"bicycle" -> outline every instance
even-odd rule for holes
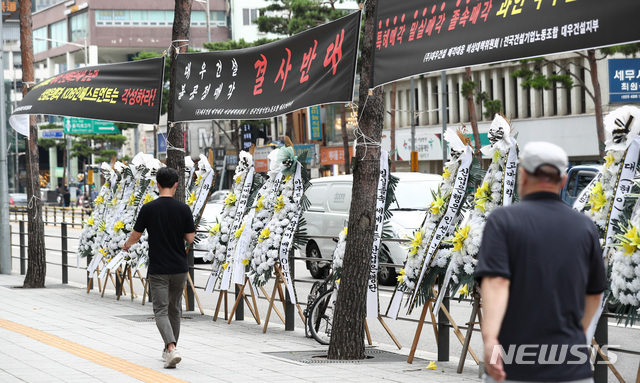
[[[314,283],[309,294],[308,299],[307,306],[304,311],[305,319],[305,336],[312,337],[318,342],[323,345],[328,345],[330,341],[335,303],[337,292],[332,271],[323,281]]]

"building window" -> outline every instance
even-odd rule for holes
[[[49,26],[50,30],[51,46],[53,48],[64,45],[67,41],[68,43],[67,23],[67,19],[54,23]]]
[[[47,39],[46,41],[47,35],[47,27],[44,27],[33,30],[33,40],[34,53],[38,53],[46,51],[48,46]]]
[[[71,36],[71,41],[76,41],[81,40],[88,37],[88,12],[84,12],[73,16],[69,19]]]
[[[96,20],[99,21],[112,21],[113,19],[113,11],[111,10],[100,10],[96,11]]]
[[[250,9],[244,8],[243,11],[243,25],[246,26],[254,25],[255,24],[255,20],[258,18],[259,14],[259,10],[257,9]]]
[[[113,13],[114,16],[113,19],[118,21],[122,21],[129,20],[129,11],[127,10],[114,10]]]

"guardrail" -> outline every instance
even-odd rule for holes
[[[58,226],[64,223],[71,226],[71,227],[82,226],[84,221],[89,218],[92,212],[92,208],[72,207],[63,207],[47,205],[43,205],[42,208],[43,221],[48,225]],[[10,219],[17,221],[26,221],[28,218],[28,207],[23,205],[11,206],[9,210],[10,212]]]
[[[60,235],[45,235],[46,238],[60,238],[61,249],[44,248],[49,251],[61,251],[62,258],[61,263],[45,262],[48,264],[61,267],[62,271],[62,284],[68,284],[68,267],[78,268],[68,264],[69,255],[77,255],[76,252],[69,250],[68,239],[80,239],[68,235],[68,226],[81,225],[82,221],[76,222],[60,222],[54,219],[54,221],[45,221],[45,225],[60,226]],[[449,331],[453,326],[440,309],[437,321],[438,333],[437,343],[438,351],[438,361],[449,361]],[[27,232],[25,228],[25,220],[15,219],[19,226],[19,232],[11,234],[11,247],[19,247],[19,257],[11,256],[20,260],[20,274],[24,275],[26,271]],[[595,336],[596,341],[600,346],[608,344],[608,319],[614,316],[608,313],[604,313],[601,318]],[[596,383],[607,383],[608,368],[598,353],[595,360],[603,362],[595,364],[594,378]],[[294,306],[287,301],[285,311],[285,330],[294,331],[295,321],[295,313]],[[196,288],[204,290],[204,286],[197,286],[194,277],[194,270],[209,271],[210,269],[194,265],[194,252],[205,252],[202,250],[192,249],[188,257],[190,273]],[[308,261],[319,261],[332,263],[331,259],[321,258],[295,257],[292,250],[291,258],[295,260]],[[609,347],[608,350],[634,355],[640,355],[640,351],[616,347]],[[309,281],[295,278],[295,262],[290,262],[290,271],[295,283],[314,283]],[[193,292],[189,288],[187,299],[189,311],[195,311]],[[236,320],[243,320],[244,314],[244,304],[242,300],[236,311]],[[72,214],[83,216],[88,209],[76,209]],[[397,320],[419,323],[417,319],[398,317]],[[380,263],[379,266],[400,267],[404,266],[388,263]],[[445,308],[449,311],[449,296],[442,301]],[[27,212],[12,210],[11,213],[16,217]],[[55,212],[65,208],[53,208],[51,217],[58,217]],[[380,287],[380,291],[393,292],[392,288]],[[392,241],[403,242],[407,240],[397,239],[383,239],[383,241]],[[314,236],[314,238],[332,239],[332,236]],[[467,330],[469,326],[463,325],[456,326],[462,330]],[[18,244],[14,244],[14,235],[18,235]],[[77,267],[86,270],[86,265]],[[474,328],[473,332],[480,332],[478,328]],[[432,324],[428,319],[423,323]],[[198,231],[198,233],[208,233],[205,231]],[[301,305],[306,305],[306,302],[300,302]],[[238,294],[237,286],[234,294]],[[267,299],[260,295],[259,299]],[[88,264],[91,259],[86,259]]]

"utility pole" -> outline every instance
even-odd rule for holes
[[[6,109],[5,96],[4,69],[0,69],[0,274],[11,274],[12,267],[11,262],[11,240],[10,236],[9,215],[8,180],[7,145]],[[0,68],[4,68],[4,50],[0,49]],[[2,21],[0,18],[0,41],[3,41],[2,25]]]
[[[442,148],[443,168],[443,172],[447,158],[447,144],[444,139],[444,135],[446,131],[447,127],[447,122],[448,96],[446,80],[446,72],[444,69],[441,73],[441,88],[442,100],[441,104],[442,126],[442,134],[441,138]]]
[[[410,115],[411,137],[411,172],[419,172],[418,154],[415,147],[415,111],[415,94],[414,77],[411,77],[410,82],[411,87],[410,98]]]
[[[391,118],[390,137],[391,145],[390,143],[391,157],[391,172],[396,172],[396,141],[395,143],[396,135],[396,101],[397,87],[397,83],[394,81],[392,84],[392,88],[390,96],[391,106],[391,112],[390,110]]]
[[[28,144],[26,148],[27,162],[27,178],[28,218],[29,233],[28,238],[28,259],[27,270],[23,286],[25,288],[45,288],[46,266],[46,258],[44,238],[44,227],[42,217],[42,202],[40,198],[39,167],[38,134],[35,116],[29,115],[29,133]],[[31,0],[21,0],[19,4],[20,30],[20,41],[23,67],[22,72],[23,96],[26,96],[29,87],[34,85],[33,45],[31,7]]]

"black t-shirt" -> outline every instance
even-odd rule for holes
[[[148,233],[149,253],[149,274],[174,274],[188,272],[186,256],[184,234],[196,232],[191,211],[187,205],[170,197],[161,197],[145,204],[141,208],[134,226],[134,230],[141,233],[146,229]]]
[[[498,338],[506,354],[504,367],[508,379],[523,381],[563,381],[587,378],[592,376],[587,356],[586,341],[581,321],[585,306],[585,295],[602,293],[607,285],[597,228],[589,218],[566,205],[555,193],[536,193],[525,196],[521,203],[495,210],[488,218],[484,232],[475,275],[478,280],[485,276],[503,277],[510,280],[508,304]],[[544,362],[558,359],[562,362],[556,364]],[[554,357],[548,357],[555,346]],[[557,355],[566,352],[566,359]]]

